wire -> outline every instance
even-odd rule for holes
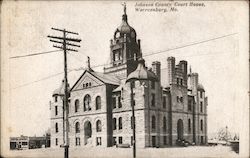
[[[156,52],[144,55],[143,57],[149,56],[162,53],[165,52],[174,50],[183,48],[199,44],[215,40],[223,38],[237,34],[238,33],[231,33],[233,34],[229,34],[222,36],[221,36],[214,38],[198,42],[196,42],[189,44],[173,48],[171,48],[169,49]],[[14,89],[29,85],[34,83],[48,79],[54,77],[63,73],[65,72],[60,72],[62,73],[59,73],[43,78],[42,79],[27,83],[17,87],[13,88]],[[226,54],[224,53],[216,53],[210,54],[212,53],[205,53],[207,54],[202,54],[186,56],[184,57],[200,56],[205,55],[222,54]],[[86,70],[85,68],[81,67],[80,68],[76,68],[74,69],[68,70],[69,72],[73,71],[77,71]],[[98,64],[100,65],[96,65],[92,66],[92,68],[96,68],[97,67],[109,65],[110,64]],[[134,58],[128,58],[128,60],[129,60]],[[62,50],[58,50],[56,51],[60,51]],[[47,52],[43,52],[44,54]],[[162,68],[165,69],[167,68]],[[52,52],[51,50],[50,52]],[[53,52],[55,52],[54,50]],[[38,53],[37,55],[39,55]]]
[[[20,58],[24,57],[37,56],[35,55],[47,54],[55,52],[61,51],[63,50],[52,50],[54,51],[49,51],[37,53],[24,55],[20,56],[15,56],[9,58],[11,59]]]

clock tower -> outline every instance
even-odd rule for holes
[[[109,65],[104,68],[104,73],[107,74],[113,74],[120,78],[121,79],[125,79],[129,74],[135,70],[137,66],[138,60],[141,56],[140,40],[138,39],[137,41],[136,32],[128,23],[128,20],[126,12],[126,5],[124,5],[124,13],[122,16],[122,22],[120,26],[115,30],[113,39],[110,40],[110,61]]]

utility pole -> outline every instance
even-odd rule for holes
[[[64,150],[64,158],[68,158],[69,156],[69,123],[68,119],[69,107],[68,103],[69,103],[68,97],[69,98],[68,86],[67,71],[67,51],[72,51],[77,52],[77,50],[69,48],[68,46],[75,47],[80,47],[80,45],[77,45],[71,42],[80,42],[81,40],[82,39],[68,38],[67,39],[66,34],[73,34],[78,35],[78,33],[67,31],[64,29],[50,28],[53,30],[63,32],[63,37],[53,36],[48,35],[47,37],[51,38],[50,41],[56,43],[62,44],[61,46],[55,45],[53,45],[53,47],[61,49],[64,51],[64,80],[65,84],[64,93],[63,115],[63,124],[65,127],[65,129],[63,129],[64,137],[64,146],[63,144]]]

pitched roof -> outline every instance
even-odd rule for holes
[[[116,76],[109,74],[105,74],[100,72],[96,72],[87,70],[86,69],[83,73],[75,83],[72,87],[71,90],[75,89],[74,88],[84,75],[87,72],[102,82],[106,84],[116,85],[120,85],[120,78],[119,80]]]

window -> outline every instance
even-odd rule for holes
[[[113,97],[112,100],[113,108],[116,108],[116,97]]]
[[[178,103],[179,101],[179,96],[175,97],[178,99],[176,99]]]
[[[119,137],[119,141],[118,139],[119,144],[122,144],[122,137]]]
[[[152,99],[151,97],[151,104],[154,108],[155,104],[155,94],[153,92],[151,95]]]
[[[116,130],[116,118],[113,118],[113,130]]]
[[[75,112],[78,112],[79,110],[79,100],[77,98],[75,101]]]
[[[188,131],[190,134],[191,130],[191,121],[192,120],[188,119]]]
[[[133,117],[131,115],[131,129],[133,129],[134,125],[133,127]],[[135,116],[134,118],[135,119]],[[137,120],[134,120],[135,121]],[[135,122],[135,124],[136,124],[136,123]]]
[[[200,120],[200,128],[202,132],[203,130],[203,120]]]
[[[55,138],[55,144],[57,147],[58,143],[58,138]]]
[[[131,144],[133,147],[133,136],[131,136]]]
[[[188,110],[191,111],[192,109],[192,100],[188,100]]]
[[[177,85],[179,85],[179,78],[177,78]]]
[[[166,108],[166,96],[163,96],[163,108]]]
[[[102,131],[102,127],[101,122],[99,119],[96,123],[96,130],[97,132],[101,132]]]
[[[55,106],[55,115],[58,115],[58,106]]]
[[[121,108],[122,107],[121,100],[121,96],[119,96],[118,99],[118,107]]]
[[[156,128],[156,119],[154,115],[152,117],[152,130],[155,130]]]
[[[119,129],[122,129],[122,117],[119,117],[119,124],[118,122],[119,125]]]
[[[59,101],[58,100],[58,96],[55,96],[55,102]]]
[[[102,97],[98,96],[96,98],[96,110],[102,109],[101,108],[101,98]]]
[[[163,136],[163,141],[164,145],[167,145],[167,136]]]
[[[200,102],[200,111],[202,114],[203,110],[203,102]]]
[[[77,137],[74,139],[76,140],[76,144],[74,145],[79,146],[80,146],[80,139],[81,138]]]
[[[80,133],[80,123],[78,122],[76,122],[75,127],[75,131],[76,133]]]
[[[113,145],[116,145],[118,143],[116,141],[116,137],[113,137]]]
[[[22,145],[28,145],[28,142],[22,142]]]
[[[183,102],[183,97],[180,97],[180,102]]]
[[[200,92],[200,98],[204,97],[203,96],[203,94],[201,90]]]
[[[59,130],[58,129],[58,123],[56,123],[55,126],[55,131],[57,134]]]
[[[90,111],[91,110],[90,101],[91,103],[91,98],[89,94],[87,94],[86,96],[85,94],[84,101],[84,111]]]
[[[102,144],[101,139],[101,137],[96,137],[96,145],[99,146]]]
[[[155,89],[155,82],[153,81],[151,81],[151,89]]]
[[[163,118],[163,131],[166,132],[167,130],[167,121],[165,115]]]

